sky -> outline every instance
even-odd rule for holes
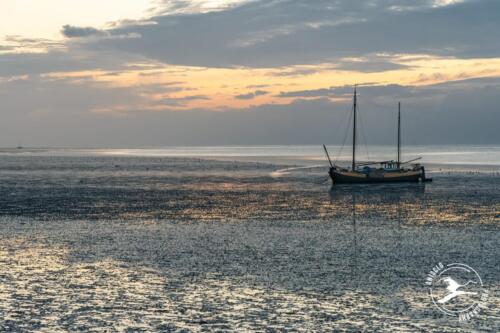
[[[353,85],[358,85],[362,140],[372,144],[392,144],[396,136],[397,102],[402,101],[403,143],[408,144],[499,144],[500,137],[500,45],[497,41],[500,30],[500,0],[377,0],[363,1],[341,0],[85,0],[1,0],[0,8],[0,146],[137,147],[184,145],[300,144],[341,143],[348,134]]]

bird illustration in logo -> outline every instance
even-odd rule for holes
[[[476,284],[476,282],[469,280],[466,284],[462,285],[458,283],[453,279],[450,277],[445,277],[441,279],[440,278],[439,282],[445,282],[447,285],[446,290],[447,288],[448,293],[442,298],[436,301],[439,302],[437,303],[443,304],[458,296],[466,294],[474,295],[478,295],[477,294],[476,292],[471,292],[460,290],[457,289],[467,286],[471,283]]]

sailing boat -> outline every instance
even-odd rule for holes
[[[357,92],[355,86],[353,101],[353,135],[352,158],[352,165],[350,169],[333,164],[325,145],[323,146],[330,165],[329,174],[334,184],[374,183],[375,183],[432,181],[432,179],[426,178],[424,165],[416,164],[409,164],[421,158],[419,158],[404,162],[401,162],[401,103],[398,104],[398,133],[397,156],[397,161],[392,160],[387,161],[356,163],[356,153],[357,125],[356,121],[357,109]]]

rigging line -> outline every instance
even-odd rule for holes
[[[342,126],[346,118],[349,113],[350,112],[345,112],[347,113],[342,113],[343,116],[345,116],[340,119],[341,120],[340,122],[336,122],[336,126],[337,125],[334,131],[334,132],[336,136],[339,131],[339,130]]]
[[[365,147],[366,151],[366,153],[368,161],[370,160],[369,152],[367,144],[367,142],[364,131],[365,132],[363,124],[363,119],[360,115],[359,120],[360,118],[361,131],[364,142]]]
[[[344,147],[347,140],[347,137],[350,131],[349,130],[349,126],[351,122],[353,115],[354,111],[354,107],[352,105],[349,113],[349,117],[348,120],[344,137],[343,142],[341,146],[340,150],[334,160],[334,164],[337,162],[341,155]]]
[[[348,112],[342,113],[343,117],[341,117],[341,121],[340,122],[336,122],[336,126],[337,125],[334,132],[337,138],[338,135],[336,134],[340,132],[339,130],[342,128],[347,117],[348,116],[350,116],[350,112],[348,109]],[[334,164],[337,161],[338,157],[338,154],[335,155],[337,156],[334,160]],[[345,125],[348,126],[348,125],[349,124]],[[335,141],[337,141],[336,139]]]

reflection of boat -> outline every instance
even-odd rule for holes
[[[345,206],[351,215],[352,221],[352,238],[349,242],[349,248],[345,250],[350,257],[351,277],[349,286],[353,288],[359,288],[360,285],[366,287],[367,275],[372,275],[373,271],[364,269],[372,263],[370,238],[373,237],[373,224],[370,226],[373,216],[369,209],[367,210],[367,203],[373,203],[373,198],[380,198],[379,203],[385,205],[384,213],[387,214],[387,211],[395,211],[394,215],[389,214],[383,216],[383,221],[389,223],[390,232],[387,228],[383,233],[388,236],[382,243],[390,253],[400,253],[405,242],[401,227],[405,222],[404,216],[409,212],[405,208],[405,203],[401,203],[406,194],[413,197],[415,193],[425,193],[425,183],[419,183],[397,184],[393,184],[363,185],[359,185],[354,188],[348,185],[340,185],[333,187],[330,193],[332,204]],[[399,279],[398,271],[394,271],[396,276],[385,275],[389,272],[384,272],[384,279]],[[379,228],[384,228],[381,223],[374,224]],[[372,218],[365,218],[370,215]]]
[[[409,164],[419,159],[402,162],[400,161],[401,151],[400,103],[398,113],[398,132],[397,161],[384,161],[374,162],[356,163],[356,146],[357,132],[356,134],[357,93],[355,87],[353,102],[353,136],[352,159],[352,165],[350,169],[335,165],[330,158],[326,146],[323,145],[326,154],[330,165],[329,174],[334,184],[374,183],[403,182],[409,182],[428,181],[432,180],[425,177],[425,168],[419,164]],[[375,165],[379,165],[379,167],[372,167]]]
[[[373,202],[380,201],[381,203],[392,204],[399,201],[402,198],[408,197],[411,198],[420,197],[425,194],[425,183],[416,182],[418,183],[402,183],[404,184],[394,183],[366,184],[360,184],[354,188],[347,184],[341,184],[337,185],[331,189],[330,194],[331,199],[338,201],[348,201],[354,194],[360,202]]]

